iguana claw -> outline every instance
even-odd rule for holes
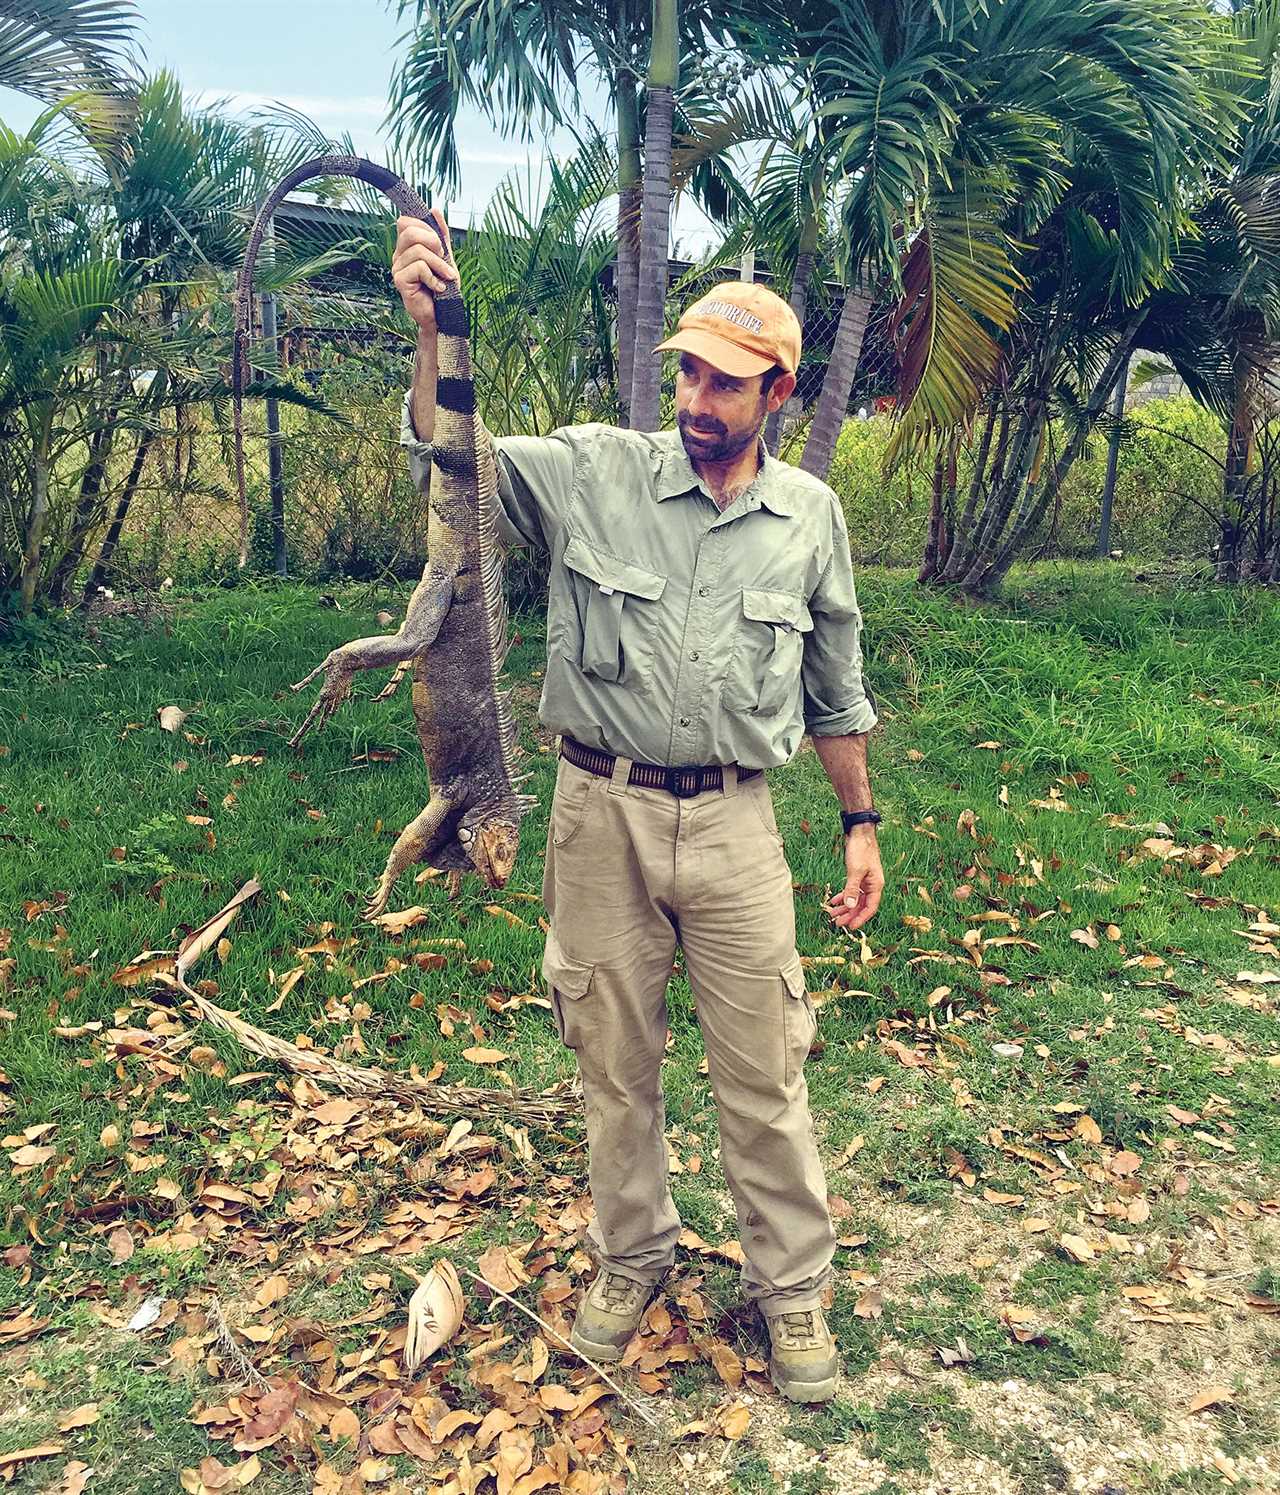
[[[325,682],[306,717],[289,740],[289,747],[297,748],[309,730],[314,726],[323,726],[349,695],[351,690],[352,670],[340,661],[334,661],[332,656],[314,670],[302,681],[292,687],[294,691],[302,689],[322,671],[326,674]]]

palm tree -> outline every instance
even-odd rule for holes
[[[125,87],[124,72],[136,30],[134,0],[0,0],[0,84],[48,104],[57,103],[74,94],[99,94],[119,92]]]
[[[677,30],[679,0],[653,0],[653,24],[647,82],[643,193],[637,283],[632,386],[630,400],[630,423],[637,429],[649,431],[658,427],[660,410],[661,364],[647,354],[661,340],[668,278],[671,189],[672,128],[679,61]]]
[[[413,16],[406,54],[393,79],[390,116],[398,146],[414,156],[450,190],[458,184],[459,164],[455,130],[457,110],[464,103],[473,104],[501,128],[528,140],[538,128],[579,122],[595,108],[591,85],[602,90],[614,117],[617,151],[617,296],[618,382],[625,423],[633,379],[642,189],[640,80],[645,74],[650,48],[651,0],[510,0],[498,6],[487,0],[450,0],[441,6],[422,0],[397,0],[398,14]],[[714,41],[727,39],[752,6],[685,0],[675,19],[679,62],[700,59]]]
[[[1197,179],[1190,211],[1192,229],[1175,254],[1169,276],[1147,299],[1139,345],[1172,365],[1192,394],[1219,414],[1227,435],[1219,524],[1218,577],[1224,581],[1280,578],[1280,537],[1274,533],[1268,509],[1271,498],[1268,482],[1257,480],[1256,445],[1275,406],[1274,348],[1280,333],[1280,62],[1280,2],[1265,0],[1237,11],[1231,21],[1238,46],[1236,80],[1246,111],[1230,157],[1220,172]]]
[[[124,136],[103,156],[66,125],[64,108],[47,110],[23,136],[0,125],[0,473],[0,588],[13,587],[25,612],[43,592],[62,599],[93,538],[107,527],[93,576],[104,580],[152,452],[162,448],[168,414],[226,392],[219,361],[226,355],[219,315],[224,277],[240,256],[244,206],[295,154],[298,144],[289,130],[246,129],[209,111],[188,111],[175,79],[163,74],[142,84]],[[283,282],[316,267],[284,258],[276,273]]]
[[[1155,8],[1135,0],[996,0],[984,6],[926,0],[840,0],[835,21],[814,54],[814,73],[830,128],[847,278],[855,294],[883,280],[905,297],[897,325],[908,350],[901,449],[908,451],[925,432],[955,432],[967,422],[998,371],[1001,334],[1010,327],[1018,278],[1011,254],[1022,230],[1033,233],[1062,196],[1071,157],[1088,159],[1111,179],[1113,217],[1104,220],[1119,245],[1112,271],[1117,295],[1134,302],[1164,269],[1178,228],[1180,166],[1211,154],[1222,118],[1213,66],[1222,53],[1220,24],[1194,0],[1168,0]],[[867,318],[865,307],[849,301],[803,465],[821,475],[831,458]],[[1205,57],[1204,71],[1194,73],[1183,64],[1187,55]]]

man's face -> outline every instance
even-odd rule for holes
[[[676,382],[677,423],[687,453],[692,461],[716,463],[729,462],[755,443],[774,398],[762,394],[762,375],[736,379],[693,354],[681,351]],[[775,384],[782,384],[785,376],[780,376]]]

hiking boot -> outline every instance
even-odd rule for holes
[[[620,1361],[627,1344],[636,1331],[653,1289],[632,1279],[602,1268],[593,1281],[577,1311],[570,1338],[573,1348],[590,1359],[610,1363]]]
[[[821,1402],[831,1399],[835,1392],[838,1364],[834,1340],[828,1329],[821,1308],[802,1311],[787,1311],[765,1316],[771,1342],[770,1377],[776,1389],[790,1400],[801,1402]]]

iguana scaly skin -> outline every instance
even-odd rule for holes
[[[457,288],[434,295],[438,336],[437,408],[427,527],[428,561],[397,634],[353,641],[331,652],[294,690],[324,674],[320,695],[290,741],[296,748],[310,728],[324,723],[347,697],[355,671],[391,666],[411,668],[413,713],[431,784],[430,801],[396,840],[378,887],[365,907],[370,919],[384,912],[395,879],[409,866],[420,862],[448,871],[455,889],[462,872],[475,870],[490,888],[504,886],[516,861],[520,820],[535,800],[517,789],[515,728],[508,695],[497,687],[509,640],[497,522],[497,483],[492,446],[476,414],[467,311]],[[253,265],[273,210],[286,193],[313,176],[351,175],[374,184],[403,212],[431,222],[428,207],[394,173],[356,156],[329,156],[313,159],[290,172],[266,199],[253,225],[236,291],[236,340],[233,376],[237,475],[245,521],[242,398],[247,375]]]

